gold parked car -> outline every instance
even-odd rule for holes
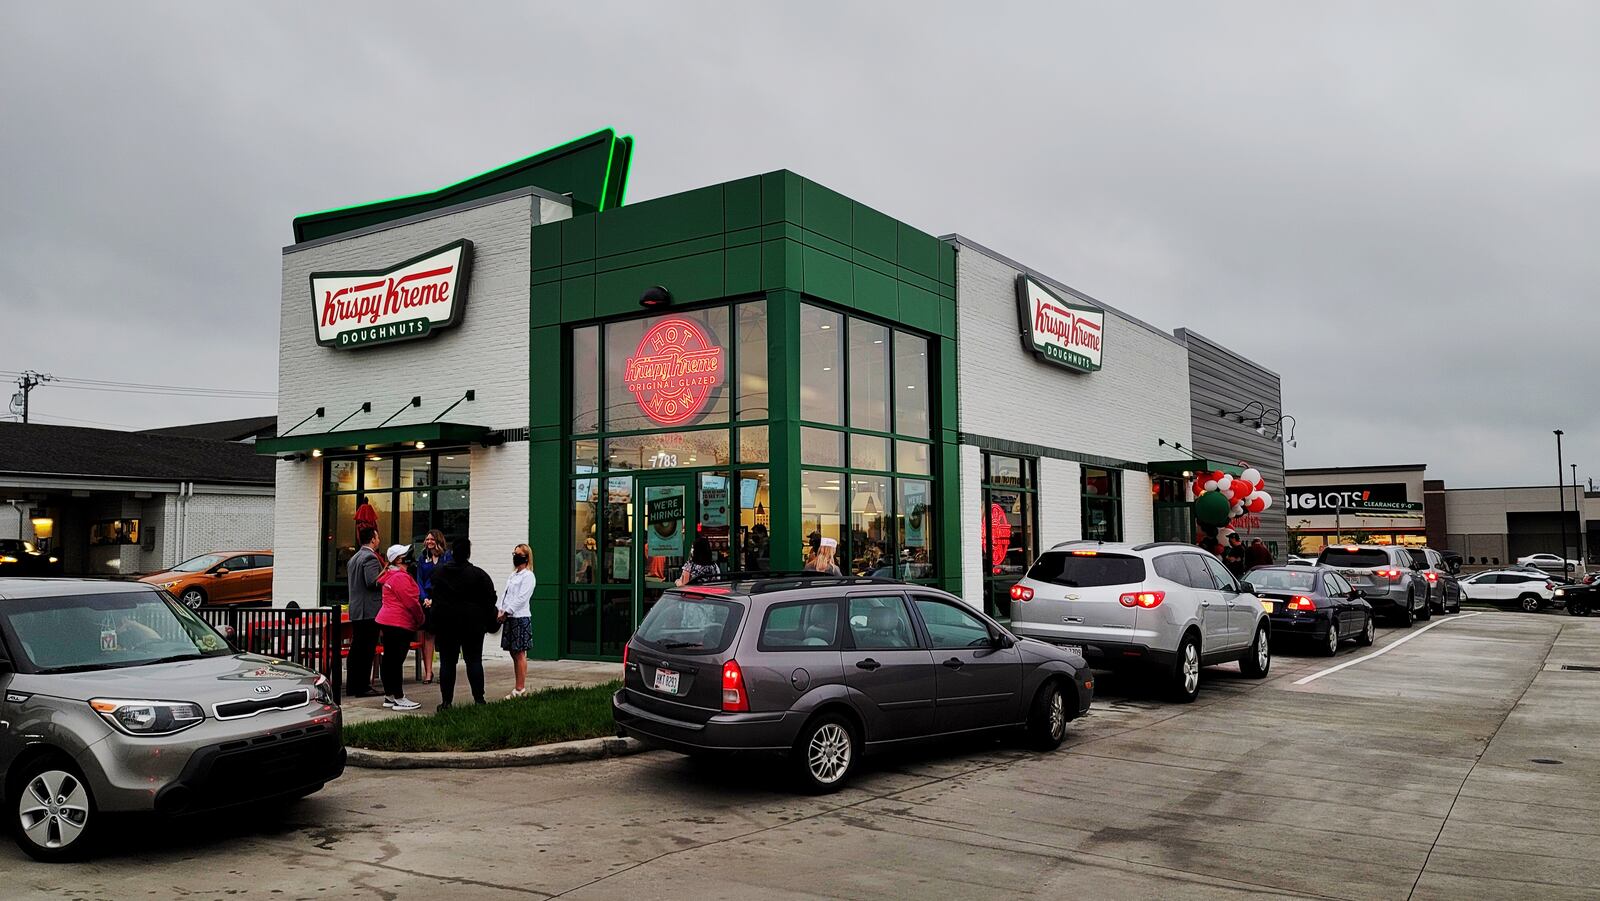
[[[164,588],[192,610],[205,605],[228,605],[267,602],[271,601],[273,556],[271,550],[249,551],[234,550],[204,554],[174,566],[171,570],[144,576],[139,581]]]

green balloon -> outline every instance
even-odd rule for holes
[[[1231,506],[1228,499],[1222,492],[1212,491],[1201,495],[1195,500],[1193,507],[1196,520],[1203,525],[1220,527],[1228,523],[1230,518]]]

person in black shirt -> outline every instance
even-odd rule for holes
[[[482,663],[482,646],[484,635],[495,624],[497,593],[491,577],[480,568],[470,563],[471,541],[463,537],[454,543],[451,561],[440,564],[433,572],[430,605],[440,659],[438,674],[441,696],[441,710],[452,705],[458,655],[465,659],[468,681],[476,704],[485,703],[484,673]]]
[[[1239,535],[1236,531],[1229,534],[1228,543],[1223,552],[1222,557],[1223,563],[1236,579],[1242,579],[1246,569],[1245,548]]]

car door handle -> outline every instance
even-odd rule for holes
[[[855,666],[860,669],[870,671],[880,668],[883,665],[871,658],[867,658],[856,662]]]
[[[955,669],[959,669],[965,664],[959,657],[953,657],[943,662],[943,665],[948,668]]]

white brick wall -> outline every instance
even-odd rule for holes
[[[965,433],[1139,463],[1172,456],[1157,440],[1191,443],[1188,359],[1186,347],[1167,333],[1107,309],[1102,370],[1078,374],[1038,360],[1022,346],[1015,283],[1020,270],[964,242],[957,253],[957,298],[959,405],[960,429]],[[1044,456],[1039,465],[1040,548],[1081,537],[1080,464]],[[969,600],[977,596],[979,499],[976,488],[979,474],[976,450],[962,447],[963,588]],[[1148,478],[1143,472],[1123,471],[1123,527],[1127,540],[1150,540],[1154,531]]]
[[[960,465],[960,486],[959,491],[961,510],[961,560],[962,596],[966,603],[978,610],[985,609],[982,591],[983,567],[980,522],[973,514],[982,511],[982,462],[980,449],[972,445],[960,445],[959,449]]]
[[[365,402],[372,402],[372,413],[353,416],[341,429],[375,428],[416,394],[422,396],[422,407],[404,412],[388,424],[427,423],[471,388],[477,399],[457,405],[443,420],[506,429],[528,427],[530,229],[539,222],[568,217],[571,209],[539,197],[519,197],[314,247],[287,250],[282,262],[278,420],[286,430],[321,405],[327,417],[308,423],[295,434],[328,430]],[[474,257],[465,309],[459,324],[427,338],[357,349],[324,348],[316,344],[309,274],[313,271],[383,268],[463,237],[474,242]],[[278,462],[274,592],[275,602],[318,600],[320,584],[321,461]],[[510,546],[526,539],[528,451],[526,442],[513,442],[496,449],[473,448],[470,535],[491,574],[501,545],[508,560]]]

